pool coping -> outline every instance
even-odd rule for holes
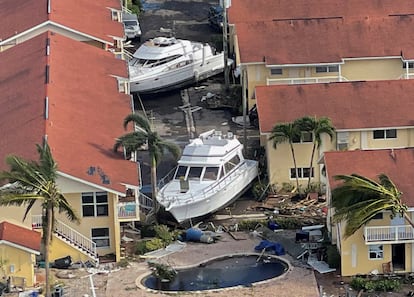
[[[240,256],[246,256],[271,257],[279,260],[283,262],[288,266],[285,272],[282,274],[273,278],[253,283],[249,286],[241,285],[223,288],[205,290],[191,291],[170,291],[156,290],[145,287],[142,283],[142,280],[153,273],[152,270],[145,272],[138,276],[135,281],[135,285],[140,289],[149,292],[156,293],[181,294],[185,292],[200,294],[204,293],[223,292],[221,291],[231,290],[249,287],[254,287],[260,285],[266,284],[284,278],[292,269],[292,265],[289,260],[277,255],[265,253],[240,252],[242,253],[235,253],[225,254],[207,259],[196,264],[179,266],[173,268],[178,270],[183,269],[187,269],[197,267],[202,264],[219,259],[227,257]]]

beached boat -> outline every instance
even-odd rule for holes
[[[172,37],[156,37],[147,41],[138,48],[129,61],[129,75],[131,92],[148,93],[154,93],[179,88],[210,77],[224,71],[224,56],[223,52],[217,53],[210,45],[192,41],[179,39]],[[229,64],[233,63],[229,58]]]
[[[258,161],[245,159],[242,153],[243,146],[231,132],[223,136],[220,131],[211,130],[202,134],[197,138],[192,140],[184,149],[176,169],[164,178],[159,185],[160,189],[156,198],[159,203],[164,206],[166,211],[170,212],[179,223],[195,218],[202,217],[215,212],[229,205],[242,195],[258,174]]]

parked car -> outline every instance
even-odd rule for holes
[[[126,13],[122,13],[122,21],[124,25],[125,34],[127,39],[136,39],[140,40],[142,32],[140,26],[137,15],[136,14]]]

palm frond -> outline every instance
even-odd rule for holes
[[[149,133],[151,132],[151,127],[149,122],[146,117],[141,116],[138,114],[134,113],[127,116],[124,120],[123,125],[124,129],[126,129],[128,125],[128,124],[132,122],[135,126],[140,128],[141,130],[142,128],[142,132]]]

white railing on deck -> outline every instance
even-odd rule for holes
[[[137,203],[133,202],[121,202],[117,204],[118,212],[118,217],[119,219],[128,218],[136,218],[137,216]]]
[[[385,242],[390,241],[394,242],[403,241],[414,241],[414,229],[409,225],[400,225],[398,226],[375,226],[365,227],[364,231],[365,239],[366,243]]]
[[[153,204],[153,199],[149,197],[142,193],[139,193],[139,205],[141,209],[142,212],[146,213],[150,212],[153,208],[154,202]]]
[[[55,223],[55,228],[54,232],[56,232],[59,236],[63,238],[75,246],[82,250],[96,259],[99,257],[96,250],[96,243],[90,239],[75,230],[57,219]],[[42,215],[33,215],[32,218],[32,228],[42,228]]]
[[[268,78],[267,81],[267,85],[292,84],[302,84],[321,83],[336,82],[343,81],[347,81],[349,80],[344,77],[340,76],[323,76],[319,77],[310,77],[288,78]]]

